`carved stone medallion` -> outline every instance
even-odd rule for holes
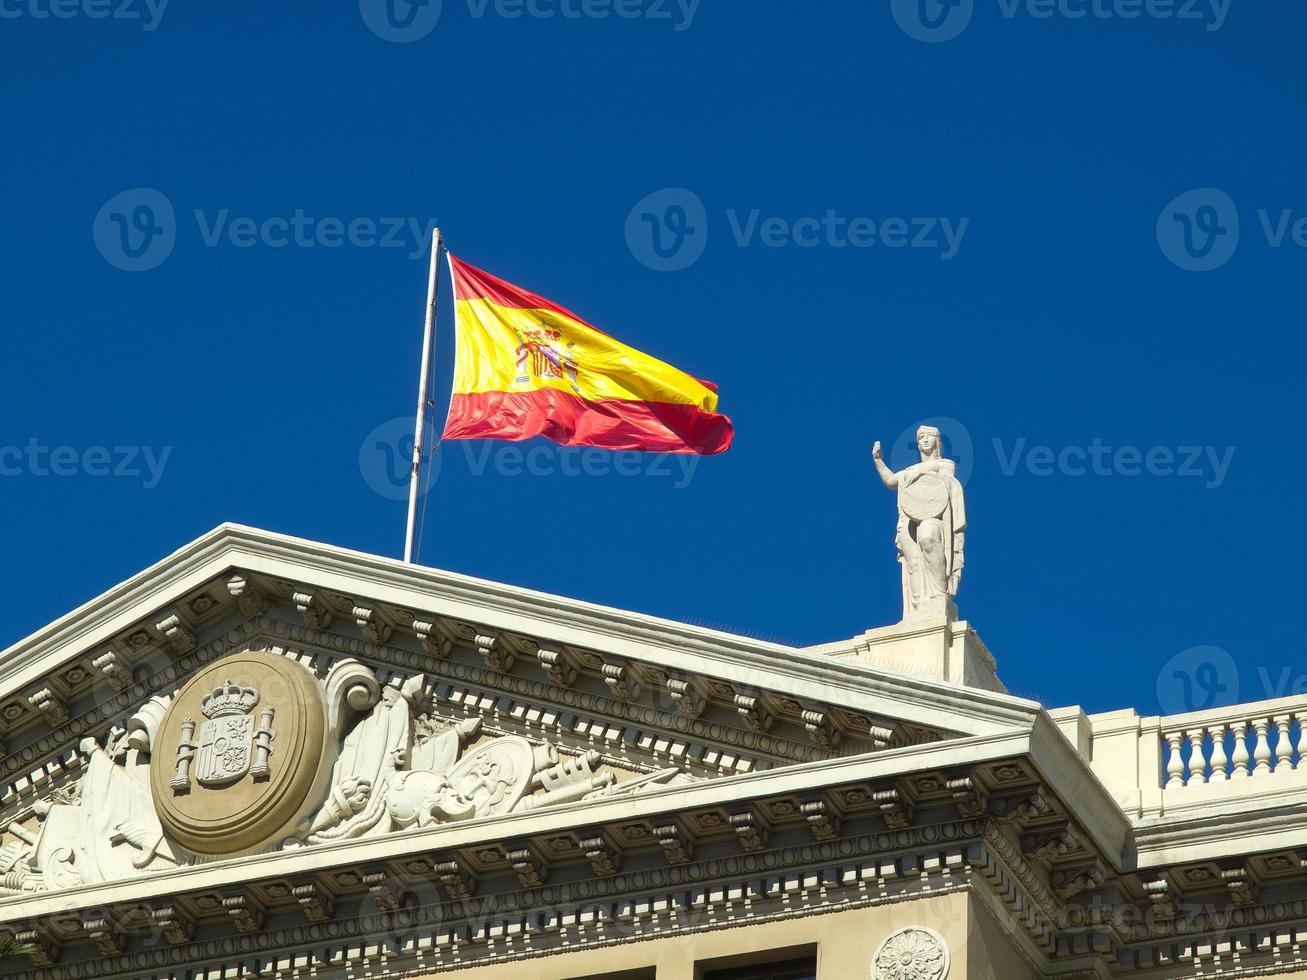
[[[164,829],[182,846],[200,855],[229,855],[254,850],[274,842],[301,817],[324,778],[326,706],[322,685],[308,670],[283,656],[249,651],[217,661],[194,676],[179,692],[162,719],[151,757],[151,780],[156,809]]]
[[[918,926],[901,929],[888,936],[876,952],[873,962],[873,980],[944,980],[949,971],[950,957],[946,943],[938,933],[926,927]]]

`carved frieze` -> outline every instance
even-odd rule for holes
[[[424,675],[377,674],[354,659],[338,659],[323,673],[310,668],[311,661],[273,649],[239,651],[203,664],[171,694],[152,696],[102,738],[84,738],[69,781],[58,791],[46,790],[31,822],[8,827],[13,841],[0,852],[0,896],[98,884],[225,857],[281,848],[298,848],[605,797],[629,796],[691,779],[678,767],[624,769],[597,749],[557,748],[519,735],[484,731],[482,716],[448,717],[440,709]],[[578,669],[573,650],[541,647],[538,663],[555,683],[572,683]],[[459,865],[446,861],[431,871],[451,897],[470,896],[474,881]],[[331,914],[332,894],[301,885],[293,897],[308,919]],[[597,837],[587,838],[584,851],[599,875],[615,874],[621,857]],[[249,927],[261,914],[256,894],[239,894],[224,906],[234,922]],[[181,943],[192,929],[179,907],[151,912],[158,926]],[[530,853],[515,853],[510,864],[524,881],[544,876],[544,865]],[[116,656],[95,665],[125,690],[131,682]],[[483,632],[482,650],[508,659],[518,647]],[[48,715],[63,706],[51,691],[32,696],[31,707]],[[321,621],[327,613],[318,597],[298,592],[294,600]],[[98,923],[93,941],[108,950],[116,936],[108,921]],[[227,584],[238,600],[251,598],[248,581],[236,575]],[[160,633],[184,629],[175,614],[160,623]],[[746,845],[756,839],[750,826],[739,828]],[[372,619],[357,603],[354,619]],[[688,855],[690,840],[674,845]]]

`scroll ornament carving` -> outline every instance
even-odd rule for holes
[[[949,971],[950,959],[946,943],[938,933],[928,928],[919,926],[901,929],[888,936],[876,952],[873,963],[873,980],[944,980]]]

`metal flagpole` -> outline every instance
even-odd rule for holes
[[[427,411],[427,391],[431,360],[434,350],[438,280],[438,262],[442,241],[441,231],[437,227],[433,232],[426,314],[413,451],[404,557],[405,562],[412,563],[415,539],[419,481],[423,453],[425,422]]]

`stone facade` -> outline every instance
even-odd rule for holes
[[[820,980],[923,980],[1307,976],[1307,766],[1299,766],[1301,697],[1167,718],[1045,709],[1005,692],[994,658],[949,601],[848,641],[799,650],[227,525],[0,655],[0,934],[22,947],[0,963],[0,975],[18,978],[420,977],[707,980],[784,961],[811,964]]]

